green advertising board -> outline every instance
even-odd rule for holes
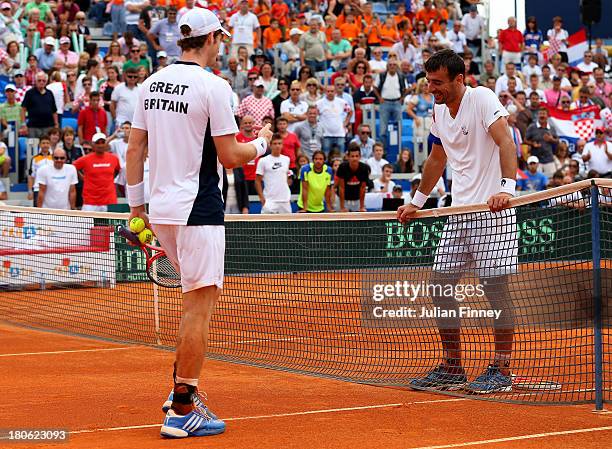
[[[434,255],[446,220],[442,218],[415,220],[403,225],[395,220],[312,221],[226,222],[226,274],[344,270],[397,266],[424,266],[433,264]],[[592,256],[591,229],[591,215],[589,210],[578,210],[566,208],[518,208],[517,216],[520,262],[533,262],[557,260],[589,260]],[[115,237],[117,282],[145,281],[146,264],[142,252],[128,245],[121,238]],[[612,235],[612,215],[604,210],[601,221],[602,241],[608,241],[606,237]],[[612,246],[606,243],[602,248],[602,258],[612,257]]]

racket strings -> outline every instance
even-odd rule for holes
[[[164,254],[162,254],[158,257],[154,257],[148,270],[152,280],[160,285],[173,288],[180,287],[181,285],[180,275],[175,268],[168,257]]]

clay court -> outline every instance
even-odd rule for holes
[[[559,406],[512,405],[330,380],[216,361],[207,361],[205,388],[215,412],[227,421],[227,432],[219,436],[172,441],[163,440],[158,436],[163,414],[160,409],[170,387],[168,372],[174,353],[145,346],[119,344],[3,325],[0,329],[0,365],[6,413],[0,419],[0,429],[16,428],[65,429],[70,431],[69,443],[2,443],[2,447],[112,448],[127,447],[134,449],[180,447],[246,448],[313,447],[338,448],[360,447],[377,448],[458,448],[475,446],[489,448],[606,448],[612,436],[612,414],[592,413],[593,405]]]

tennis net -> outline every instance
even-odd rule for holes
[[[446,208],[420,212],[416,219],[402,226],[391,213],[337,214],[301,214],[289,216],[226,216],[226,274],[223,294],[212,320],[209,356],[215,359],[369,384],[404,387],[425,375],[450,355],[438,328],[461,327],[461,362],[470,381],[483,372],[493,360],[509,361],[514,376],[511,390],[477,397],[497,400],[536,403],[596,403],[599,407],[612,396],[611,294],[612,290],[612,181],[595,179],[513,199],[513,208],[492,216],[484,206]],[[126,225],[126,214],[71,212],[0,206],[0,321],[68,333],[173,348],[178,329],[181,309],[180,291],[160,288],[148,281],[142,252],[130,246],[114,232],[116,225]],[[480,255],[474,261],[465,254],[468,249]],[[443,314],[454,307],[458,320]],[[465,261],[469,269],[464,271],[456,262]],[[463,389],[446,394],[465,395]],[[506,344],[512,338],[511,352]]]

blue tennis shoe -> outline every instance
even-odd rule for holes
[[[441,364],[428,373],[424,377],[414,379],[409,382],[408,386],[414,389],[432,389],[448,391],[458,390],[464,387],[467,382],[467,378],[462,368],[452,367],[447,365]]]
[[[501,392],[510,392],[512,389],[512,378],[510,374],[506,375],[502,373],[499,366],[494,365],[490,365],[487,369],[473,381],[468,383],[464,388],[468,392],[476,394],[487,394]]]
[[[212,418],[204,409],[195,407],[190,413],[183,415],[178,415],[171,408],[167,413],[163,424],[161,428],[161,436],[168,438],[182,438],[198,436],[207,436],[220,434],[225,431],[225,423],[221,420]]]
[[[197,390],[192,396],[193,404],[195,407],[204,409],[209,416],[214,419],[218,419],[216,415],[208,409],[208,407],[204,404],[207,399],[206,394]],[[164,403],[161,410],[166,414],[171,408],[173,400],[173,396],[174,391],[172,389],[167,399]]]

